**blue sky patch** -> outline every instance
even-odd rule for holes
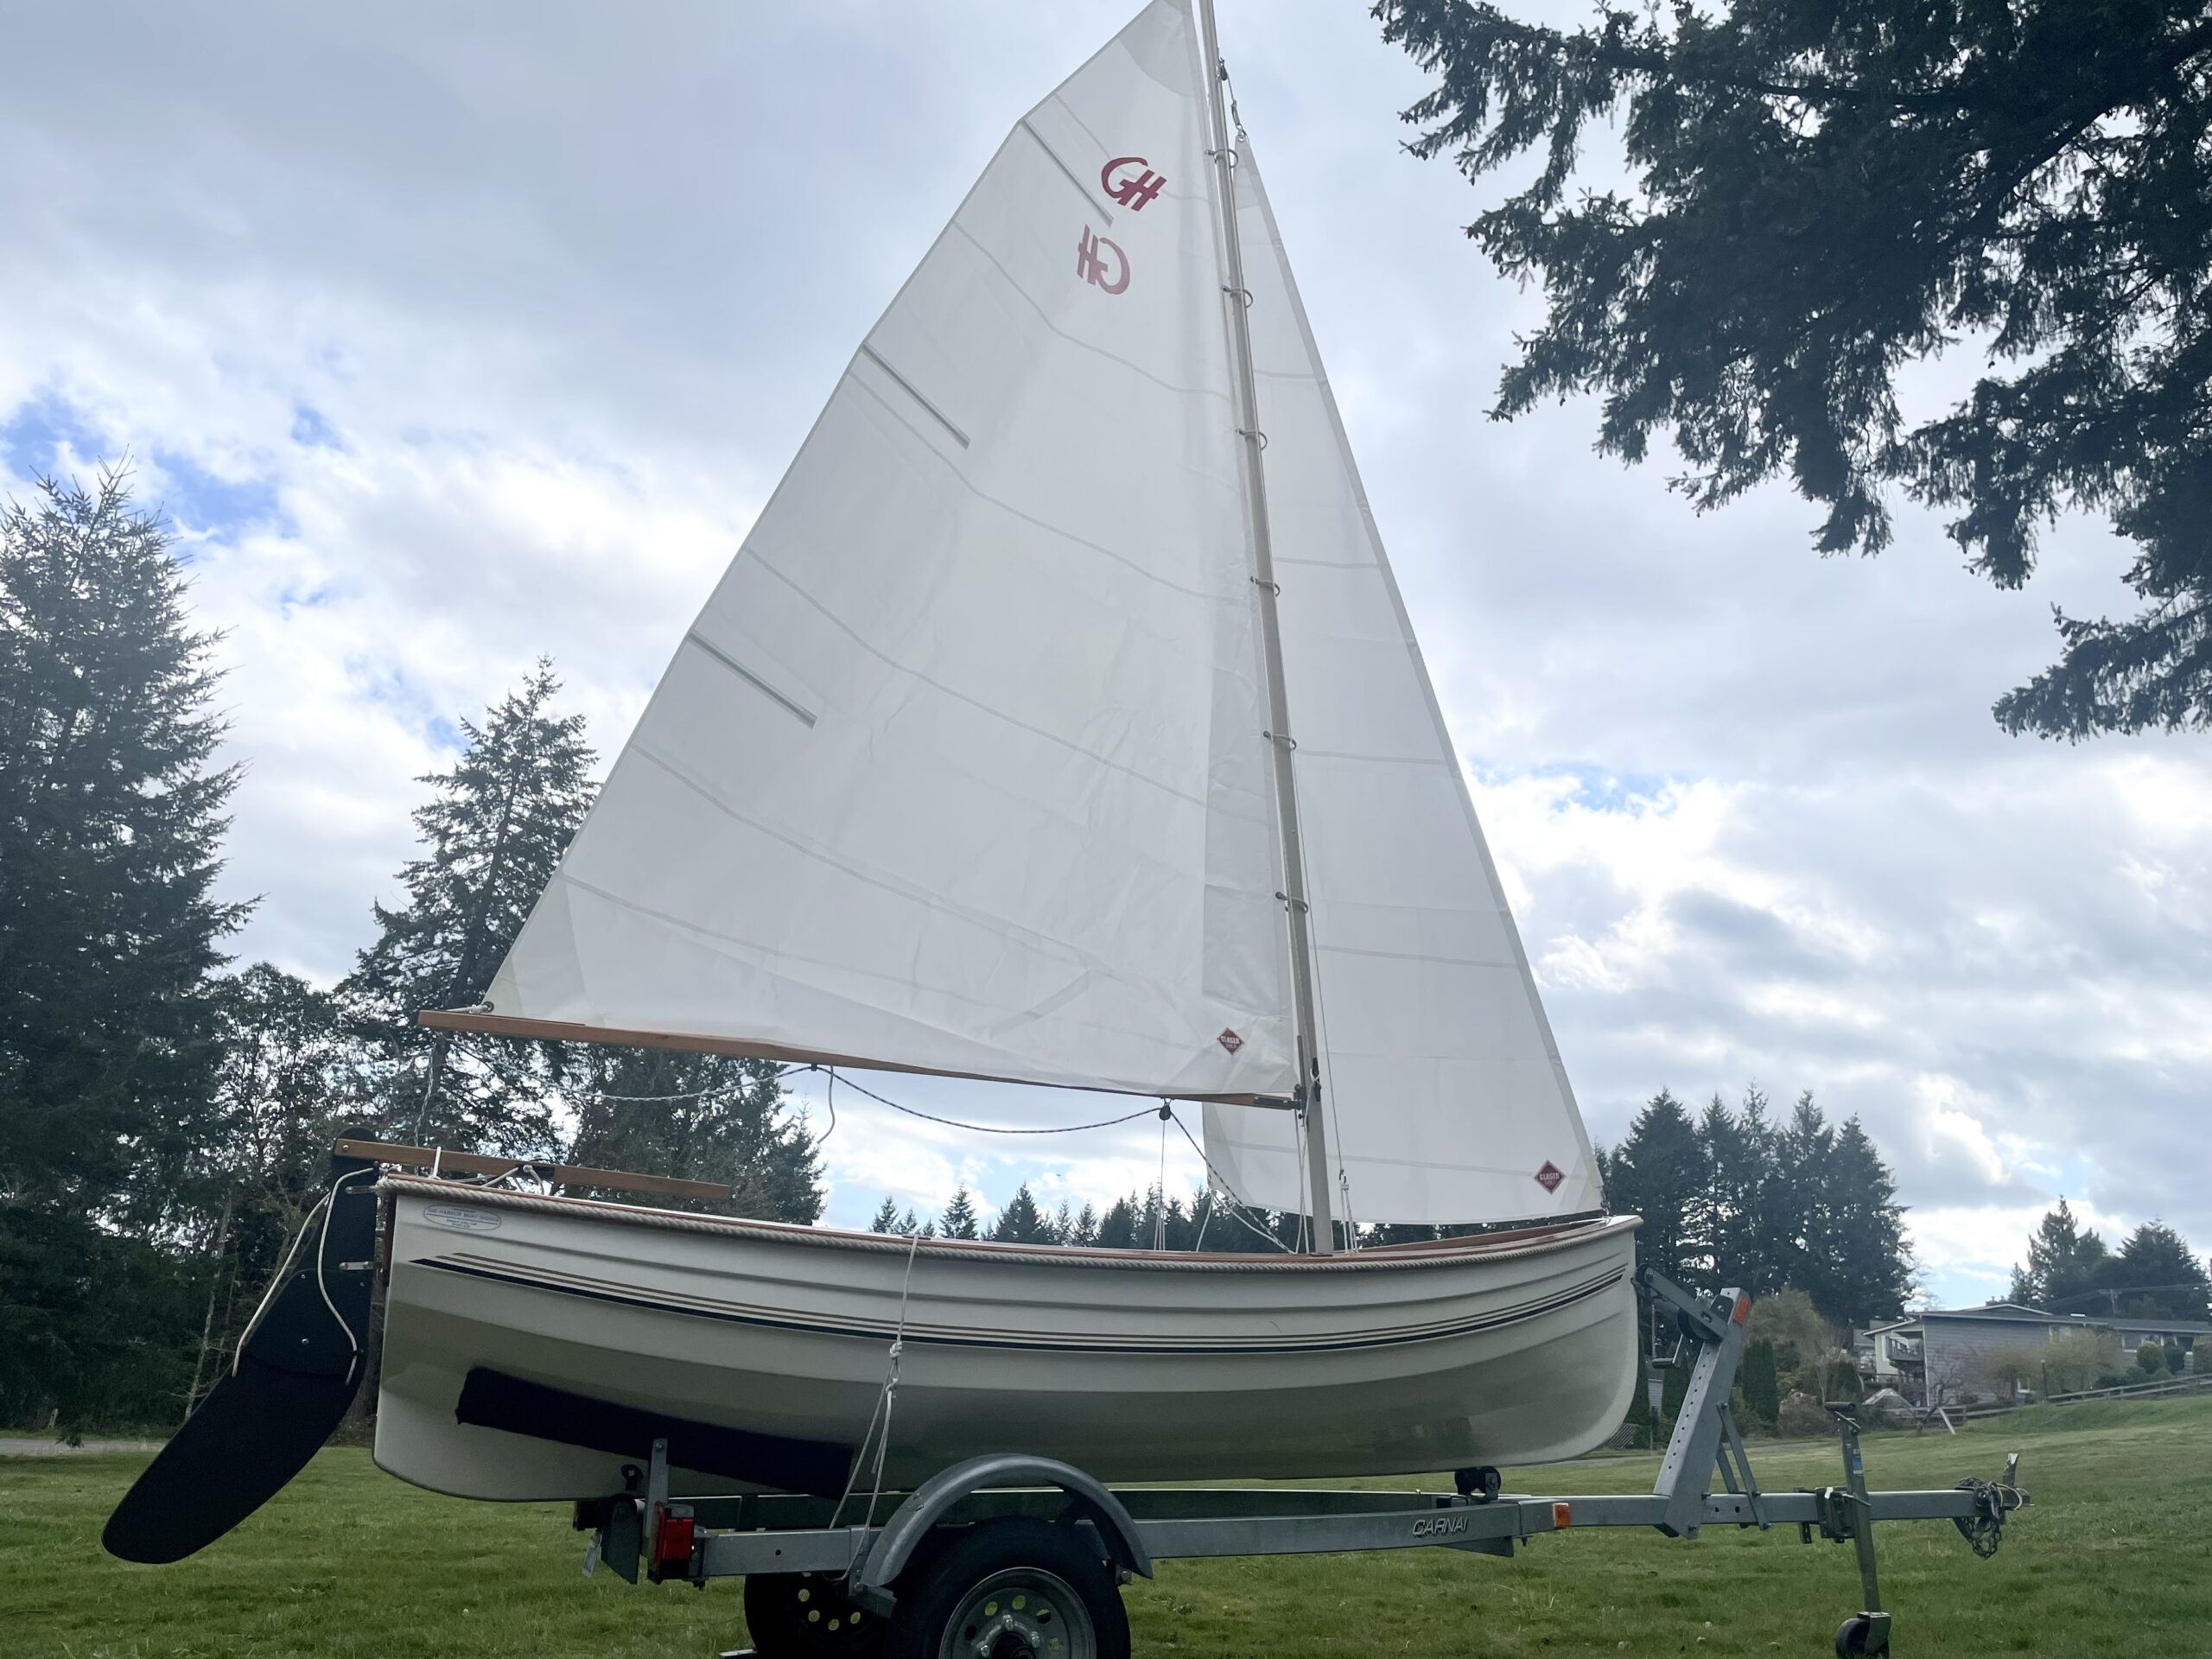
[[[296,403],[294,420],[290,433],[291,440],[303,447],[342,451],[346,448],[335,429],[321,411],[304,403]]]
[[[49,390],[37,392],[0,423],[0,454],[10,473],[21,479],[36,479],[65,471],[63,449],[73,452],[73,465],[92,465],[107,457],[108,439],[87,423],[69,400]]]
[[[188,456],[157,448],[150,456],[165,478],[159,506],[181,528],[196,535],[226,539],[252,524],[282,520],[274,482],[265,478],[238,480],[223,478],[203,468]]]

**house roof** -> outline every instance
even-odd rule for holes
[[[2056,1314],[2017,1303],[1999,1303],[1977,1307],[1949,1310],[1929,1309],[1897,1324],[1873,1327],[1876,1332],[1907,1327],[1931,1319],[1984,1323],[2093,1327],[2102,1326],[2121,1331],[2212,1337],[2212,1323],[2124,1314]]]

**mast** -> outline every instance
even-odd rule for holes
[[[1326,1255],[1335,1251],[1326,1126],[1321,1097],[1314,975],[1303,852],[1293,768],[1295,746],[1291,736],[1274,576],[1248,310],[1249,302],[1235,207],[1233,138],[1223,99],[1224,71],[1212,0],[1198,0],[1208,81],[1224,270],[1226,305],[1241,455],[1269,716],[1269,732],[1290,941],[1295,1041],[1313,1250]]]

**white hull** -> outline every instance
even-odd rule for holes
[[[1632,1217],[1329,1258],[1167,1255],[925,1242],[914,1252],[886,1486],[907,1485],[971,1454],[1015,1450],[1059,1458],[1108,1481],[1374,1476],[1567,1459],[1600,1445],[1624,1415],[1635,1379]],[[620,1491],[626,1456],[455,1421],[463,1380],[478,1367],[596,1401],[761,1434],[857,1447],[878,1400],[910,1267],[907,1241],[485,1191],[402,1178],[387,1179],[393,1214],[376,1459],[388,1471],[431,1490],[477,1498],[558,1500]],[[677,1470],[677,1491],[728,1490],[731,1479]]]

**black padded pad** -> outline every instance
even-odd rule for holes
[[[853,1452],[839,1444],[772,1435],[703,1423],[609,1402],[478,1367],[467,1372],[454,1414],[460,1423],[499,1429],[647,1461],[656,1439],[668,1441],[668,1462],[673,1466],[789,1491],[826,1497],[841,1495],[851,1467]]]

